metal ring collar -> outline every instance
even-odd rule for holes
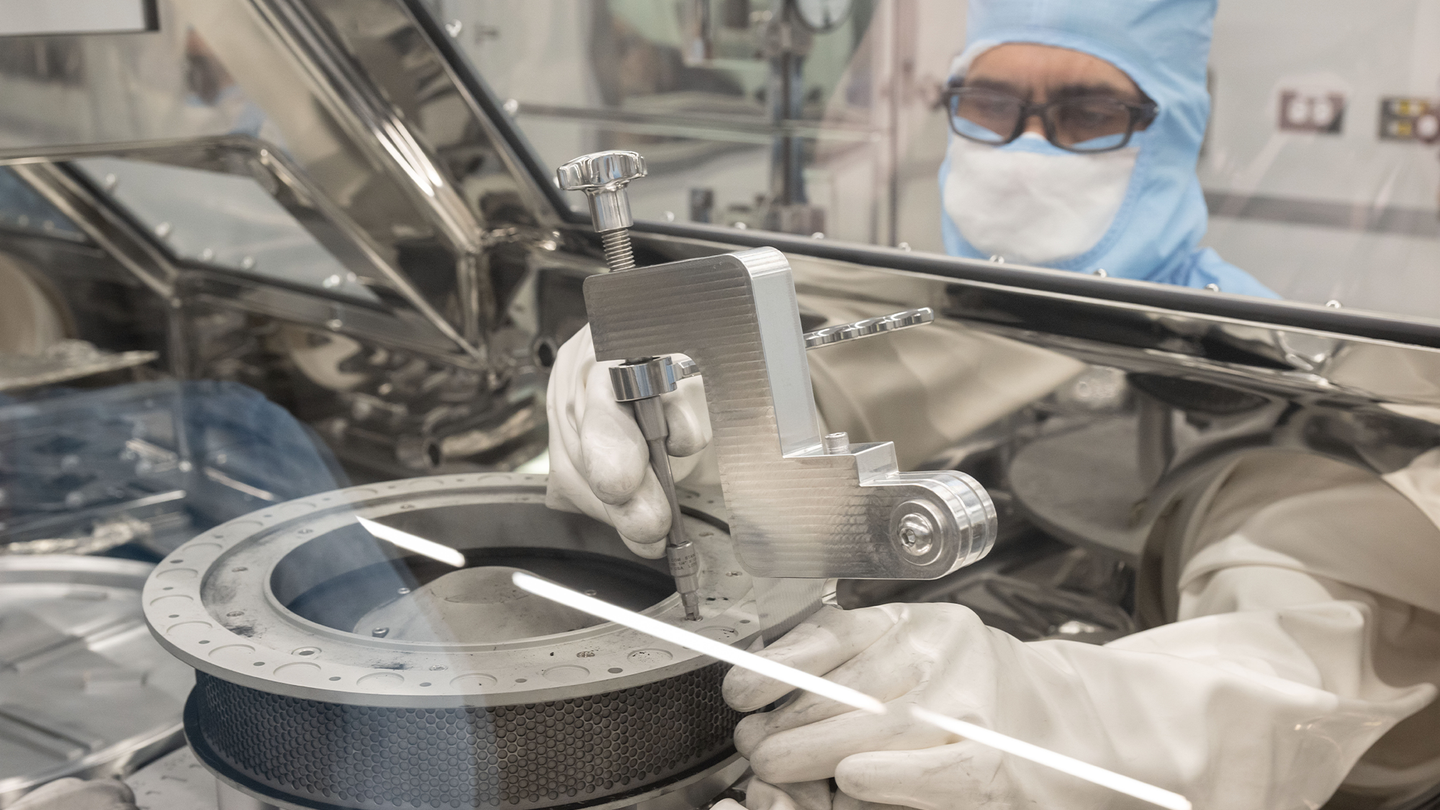
[[[627,363],[610,368],[610,377],[617,401],[628,402],[658,396],[676,390],[677,382],[680,377],[670,357],[654,357],[642,363]]]

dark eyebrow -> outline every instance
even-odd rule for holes
[[[1028,99],[1031,93],[1028,87],[999,80],[983,78],[971,79],[966,78],[956,86],[985,89],[999,92],[1014,96],[1021,99]]]

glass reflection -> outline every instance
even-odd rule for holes
[[[631,193],[639,217],[768,229],[1010,262],[1353,308],[1431,316],[1440,281],[1432,271],[1440,245],[1436,198],[1440,169],[1429,146],[1440,138],[1432,56],[1440,22],[1414,0],[1387,1],[1384,23],[1360,9],[1329,1],[1323,22],[1281,0],[1241,5],[1192,3],[1162,22],[1132,22],[1080,3],[1033,41],[1062,44],[1069,59],[1095,58],[1117,76],[1125,103],[1156,103],[1153,122],[1135,122],[1130,140],[1086,161],[1060,156],[1045,173],[1044,126],[1036,117],[1001,151],[1021,153],[987,175],[978,149],[957,158],[946,88],[976,86],[970,68],[995,72],[1008,46],[983,54],[966,46],[1007,19],[961,3],[841,2],[842,18],[818,31],[806,24],[799,4],[701,0],[680,3],[615,0],[578,15],[562,3],[531,2],[522,13],[484,0],[431,0],[436,18],[463,24],[455,42],[510,109],[547,166],[602,148],[633,148],[650,158],[651,177]],[[1030,52],[994,75],[1031,104],[1041,101],[1033,80],[1056,60]],[[1088,100],[1118,89],[1079,64],[1054,87]],[[947,212],[947,201],[976,220],[961,228]],[[992,205],[998,197],[1013,211],[1002,218]]]

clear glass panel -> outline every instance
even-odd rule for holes
[[[104,189],[179,257],[356,298],[375,300],[375,296],[252,178],[242,176],[114,158],[92,158],[74,163],[97,187]]]
[[[430,0],[473,66],[498,94],[549,167],[589,151],[625,147],[647,155],[652,175],[630,188],[638,217],[765,228],[980,258],[999,255],[1017,263],[1431,317],[1440,298],[1437,160],[1440,14],[1419,0],[1393,0],[1364,8],[1327,0],[1324,13],[1283,0],[1221,6],[1209,52],[1158,51],[1151,65],[1109,52],[1085,56],[1137,64],[1137,91],[1162,99],[1154,137],[1137,134],[1126,148],[1162,155],[1183,178],[1197,154],[1201,188],[1184,191],[1190,225],[1136,221],[1157,206],[1126,166],[1110,170],[1126,150],[1078,159],[1059,152],[1030,200],[1013,185],[1015,167],[970,151],[945,164],[957,145],[942,96],[969,35],[965,3],[877,0],[823,4],[729,0],[613,0],[578,11],[564,2],[531,2],[522,9],[483,0]],[[1204,142],[1175,149],[1165,116],[1206,96],[1193,81],[1189,98],[1178,97],[1157,78],[1163,65],[1204,72],[1212,101]],[[1101,10],[1078,12],[1060,26],[1077,35],[1129,45],[1184,36],[1210,22],[1203,12],[1166,30],[1138,31]],[[1057,69],[1038,58],[986,69],[991,79]],[[1153,244],[1184,242],[1162,260],[1134,259]],[[816,30],[806,18],[828,8],[840,22]],[[946,222],[955,220],[966,245],[945,237]]]
[[[627,1],[595,4],[578,11],[566,2],[528,4],[522,14],[507,4],[445,0],[432,5],[440,17],[463,22],[457,41],[483,77],[509,106],[546,165],[555,166],[582,153],[604,149],[632,149],[645,154],[651,175],[631,188],[632,205],[640,217],[772,228],[873,243],[895,241],[891,171],[894,121],[888,94],[875,92],[889,85],[895,66],[891,40],[896,10],[887,3],[830,4],[841,10],[824,30],[778,26],[775,11],[760,3]]]

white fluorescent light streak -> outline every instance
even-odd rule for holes
[[[357,516],[359,523],[375,537],[389,542],[402,549],[428,557],[456,568],[462,568],[465,564],[465,557],[460,551],[433,541],[425,539],[405,531],[393,528],[365,518]]]
[[[1113,790],[1171,810],[1191,810],[1191,802],[1181,795],[1017,739],[977,725],[949,717],[918,707],[911,707],[910,714],[917,719],[973,741],[1080,778]]]
[[[884,714],[888,710],[881,701],[850,688],[775,662],[723,643],[577,592],[522,572],[512,574],[513,583],[523,590],[703,654],[756,672],[770,678],[869,713]]]
[[[885,714],[890,710],[879,700],[853,689],[592,597],[522,572],[511,575],[515,585],[525,591],[743,668],[823,697],[875,714]],[[972,741],[1028,760],[1170,810],[1191,810],[1191,803],[1181,795],[976,725],[944,716],[918,707],[912,707],[910,713],[913,718]]]

